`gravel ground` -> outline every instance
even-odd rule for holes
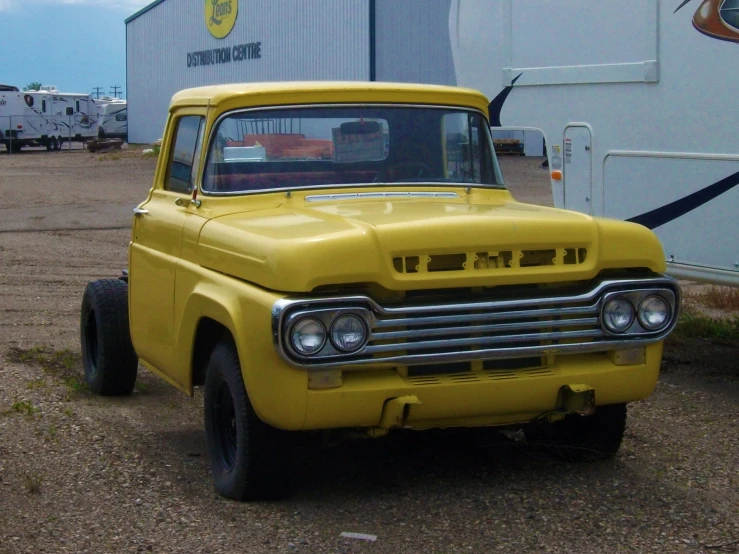
[[[88,279],[118,274],[125,267],[131,208],[144,198],[156,163],[132,151],[114,154],[32,152],[0,157],[0,370],[0,553],[37,552],[256,552],[569,552],[739,552],[739,368],[737,344],[670,340],[659,386],[649,399],[631,406],[625,443],[614,461],[585,465],[551,462],[530,446],[492,432],[428,432],[340,444],[311,443],[296,450],[301,486],[292,499],[266,503],[235,503],[216,496],[210,481],[202,421],[202,395],[189,399],[142,369],[134,395],[110,400],[89,395],[80,381],[78,316],[82,292]],[[546,176],[537,159],[502,158],[501,164],[516,198],[551,205]],[[377,535],[375,542],[340,537],[344,531]]]

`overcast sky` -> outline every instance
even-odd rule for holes
[[[102,87],[106,96],[114,85],[125,87],[125,19],[152,1],[150,0],[0,0],[0,83],[22,87],[34,81],[56,86],[62,92],[92,93],[94,87]]]

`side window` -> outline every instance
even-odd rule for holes
[[[80,111],[80,102],[78,101],[76,101],[76,112],[79,113]]]
[[[486,122],[479,114],[460,112],[444,115],[444,123],[447,178],[459,180],[461,182],[488,184],[502,184],[493,158],[492,145]]]
[[[41,111],[44,113],[46,113],[46,100],[42,100],[42,107]]]
[[[117,121],[122,122],[127,121],[127,115],[125,114],[117,114],[115,118],[116,120]]]
[[[196,151],[199,156],[203,123],[204,118],[200,116],[185,116],[178,119],[174,143],[170,158],[165,185],[166,190],[181,193],[189,193],[194,185],[194,179],[198,169],[194,167],[196,159]]]

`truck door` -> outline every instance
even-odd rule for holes
[[[563,170],[565,208],[588,214],[592,214],[592,192],[591,188],[592,176],[592,163],[591,132],[589,127],[585,125],[572,125],[566,127],[564,133],[564,159]]]
[[[173,375],[175,355],[174,350],[175,339],[174,306],[176,268],[179,261],[183,228],[187,217],[193,217],[190,202],[201,144],[204,116],[187,113],[176,119],[168,136],[169,149],[159,154],[168,161],[162,172],[158,170],[153,189],[147,202],[135,209],[134,235],[129,254],[129,315],[132,340],[138,357],[166,375]]]

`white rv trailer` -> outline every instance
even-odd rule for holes
[[[7,150],[18,151],[24,146],[33,145],[46,146],[48,150],[58,150],[65,141],[84,141],[97,137],[99,124],[98,107],[93,98],[87,94],[61,93],[54,87],[43,87],[38,91],[0,91],[0,141],[5,145]]]
[[[109,97],[105,96],[95,100],[99,107],[99,114],[100,118],[99,133],[99,138],[120,138],[126,141],[128,137],[127,120],[127,101],[122,99]]]
[[[554,205],[594,215],[634,221],[653,229],[662,241],[670,273],[676,277],[739,286],[739,101],[739,0],[497,0],[452,0],[449,25],[457,83],[483,90],[491,99],[491,123],[506,128],[540,127],[546,138]]]

